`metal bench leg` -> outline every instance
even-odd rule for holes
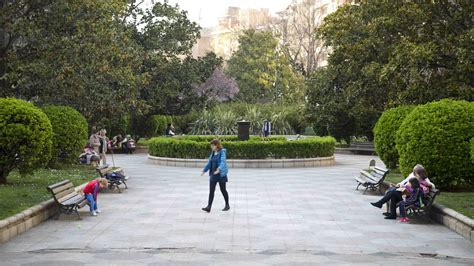
[[[369,186],[366,186],[365,190],[364,190],[363,194],[367,194],[366,193],[369,188]]]
[[[128,187],[125,181],[123,181],[121,182],[125,185],[125,189],[128,189]]]
[[[356,190],[358,190],[361,184],[362,183],[359,183],[356,188]]]
[[[82,220],[82,219],[78,211],[78,206],[75,206],[73,210],[76,214],[78,219],[78,220]]]

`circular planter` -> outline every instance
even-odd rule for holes
[[[227,163],[230,168],[298,168],[309,167],[328,166],[335,165],[336,161],[334,155],[329,157],[309,158],[285,159],[228,159]],[[175,158],[159,157],[148,155],[148,158],[152,163],[163,166],[181,167],[198,168],[202,167],[209,161],[206,159],[187,159]]]

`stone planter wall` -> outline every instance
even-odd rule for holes
[[[335,160],[334,155],[330,157],[298,159],[253,159],[228,159],[227,162],[228,166],[232,168],[293,168],[314,167],[335,165]],[[179,167],[200,168],[204,166],[207,162],[207,159],[187,159],[173,158],[159,157],[148,155],[148,159],[152,161],[155,164],[165,166]]]
[[[474,220],[467,217],[449,208],[447,208],[440,204],[436,203],[436,199],[431,209],[428,213],[429,217],[435,221],[445,226],[459,234],[474,243]],[[384,182],[384,186],[382,186],[383,191],[386,191],[390,186],[388,182]]]
[[[53,199],[45,201],[6,219],[0,220],[0,243],[4,243],[25,232],[57,214],[58,210],[55,203]],[[75,188],[77,192],[87,184],[83,184]]]

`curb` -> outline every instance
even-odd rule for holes
[[[4,219],[0,221],[0,244],[4,243],[29,230],[53,216],[57,214],[58,211],[54,199],[49,199],[31,207],[17,214]],[[85,183],[74,188],[77,192],[82,189],[88,183]]]
[[[234,168],[299,168],[314,167],[335,165],[336,161],[334,156],[329,157],[310,158],[288,159],[228,159],[227,162],[228,166]],[[148,159],[152,161],[155,164],[163,166],[194,168],[199,168],[206,164],[209,160],[205,159],[189,159],[175,158],[159,157],[148,155]]]
[[[431,219],[443,225],[462,236],[468,240],[474,243],[474,220],[466,216],[459,213],[454,210],[437,203],[433,203],[432,207],[427,213]],[[388,182],[384,181],[384,192],[389,186]]]

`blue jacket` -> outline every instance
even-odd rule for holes
[[[221,178],[222,177],[227,176],[228,170],[228,168],[226,160],[226,149],[221,149],[223,150],[219,151],[220,156],[218,158],[218,168],[220,172],[219,174]],[[210,168],[211,164],[211,160],[213,153],[211,153],[211,154],[209,157],[208,162],[205,167],[204,166],[203,172],[208,172]]]

